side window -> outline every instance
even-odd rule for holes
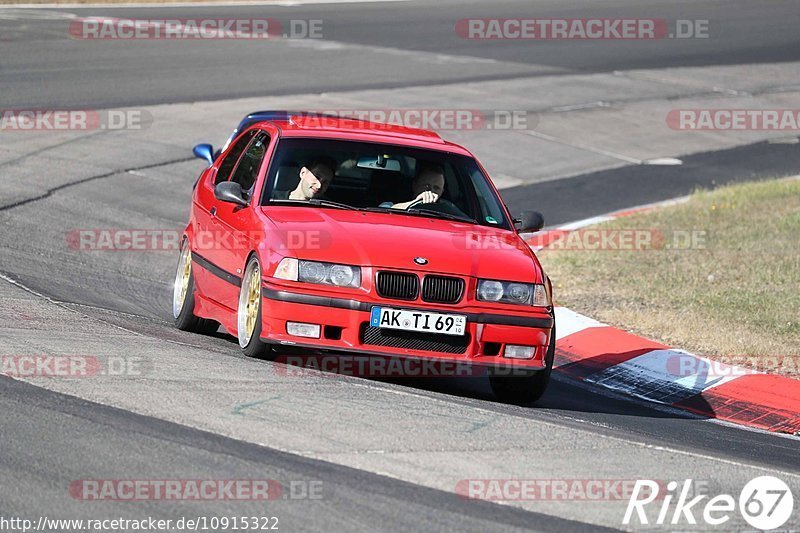
[[[220,165],[219,169],[217,172],[214,183],[215,185],[229,179],[230,175],[243,152],[252,138],[259,130],[252,130],[242,135],[237,139],[229,152]]]
[[[250,192],[254,185],[256,179],[267,148],[269,143],[269,136],[263,132],[258,132],[248,146],[240,160],[231,180],[239,183],[244,191]]]

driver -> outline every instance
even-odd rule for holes
[[[434,203],[438,201],[444,189],[445,180],[443,171],[440,166],[427,164],[421,166],[412,182],[412,193],[416,197],[409,201],[390,205],[395,209],[406,209],[412,204],[416,202],[425,203]]]
[[[455,215],[467,217],[457,206],[448,200],[442,198],[445,185],[445,180],[443,168],[439,165],[427,163],[420,163],[420,167],[415,177],[412,182],[412,193],[416,197],[410,201],[393,204],[385,202],[380,205],[383,207],[390,207],[394,209],[402,209],[406,210],[410,207],[421,204],[436,204],[440,206],[444,212],[449,212]]]
[[[273,191],[272,199],[310,200],[322,198],[325,192],[333,179],[336,166],[336,161],[331,157],[323,156],[315,159],[309,164],[301,168],[299,175],[300,180],[296,188],[291,191]]]

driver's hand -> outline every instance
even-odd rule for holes
[[[419,201],[422,203],[435,203],[438,199],[438,195],[431,191],[424,191],[416,197],[415,201]]]

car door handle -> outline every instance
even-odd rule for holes
[[[216,217],[217,210],[216,207],[212,207],[210,210],[210,213],[211,217]]]

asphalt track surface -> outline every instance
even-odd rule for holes
[[[540,73],[610,72],[615,70],[793,61],[800,59],[800,44],[796,29],[797,7],[793,1],[755,2],[740,0],[645,2],[544,1],[535,3],[502,0],[489,2],[471,1],[361,3],[294,7],[270,6],[110,9],[89,8],[61,10],[81,16],[102,15],[123,18],[275,18],[284,24],[293,19],[322,19],[325,40],[354,46],[343,51],[333,66],[312,46],[299,45],[294,51],[245,41],[207,42],[129,42],[69,40],[66,20],[50,17],[20,25],[14,20],[1,21],[4,54],[0,58],[0,106],[20,105],[48,107],[109,107],[370,88],[392,88],[449,82],[526,77]],[[454,19],[490,17],[590,18],[620,17],[631,18],[662,18],[668,20],[708,20],[713,39],[684,39],[614,42],[609,46],[571,41],[491,42],[461,39],[454,31]],[[481,63],[457,62],[422,64],[410,70],[400,54],[384,54],[378,59],[362,54],[371,47],[487,60]]]
[[[288,498],[268,502],[269,516],[279,518],[277,526],[292,530],[323,530],[334,524],[346,524],[349,530],[372,531],[377,521],[392,524],[392,528],[417,529],[422,522],[450,530],[483,531],[497,527],[509,531],[526,530],[533,523],[544,531],[574,531],[581,523],[483,502],[463,500],[446,493],[358,470],[303,458],[117,409],[88,403],[77,398],[55,394],[21,383],[3,379],[2,410],[6,414],[1,442],[4,451],[2,463],[4,471],[15,471],[26,478],[12,490],[4,490],[0,512],[7,517],[30,506],[30,515],[38,514],[40,504],[30,500],[46,500],[57,491],[43,485],[67,486],[82,472],[75,467],[99,460],[124,461],[119,465],[155,475],[176,471],[191,471],[200,479],[251,479],[254,471],[264,479],[312,480],[321,483],[320,499],[309,500],[300,505]],[[194,503],[174,505],[145,501],[114,509],[102,509],[110,516],[153,516],[175,520],[198,513]],[[216,516],[264,516],[264,503],[231,502],[216,505]],[[51,438],[41,441],[41,423],[56,428]],[[125,453],[132,446],[146,446],[149,457]],[[38,442],[35,454],[30,455],[31,442]],[[35,470],[31,472],[31,459],[35,460]],[[60,510],[50,508],[51,517]]]
[[[538,72],[578,72],[800,60],[796,4],[789,2],[568,3],[547,2],[537,5],[536,16],[614,16],[710,19],[726,32],[707,46],[677,41],[642,44],[616,43],[614,51],[549,42],[533,48],[509,42],[487,47],[453,37],[452,18],[526,16],[529,3],[496,1],[489,7],[476,2],[400,3],[280,8],[218,8],[113,10],[113,16],[147,18],[223,16],[325,19],[326,38],[367,48],[378,46],[495,60],[483,66],[423,65],[414,72],[394,71],[390,53],[381,64],[358,60],[362,49],[354,48],[337,64],[314,63],[314,52],[301,47],[276,54],[237,42],[176,48],[155,41],[135,50],[120,42],[97,46],[63,39],[64,21],[50,18],[26,22],[26,29],[0,18],[4,28],[0,59],[0,104],[7,108],[141,105],[361,88],[398,88],[446,82],[531,76]],[[212,502],[197,506],[164,502],[116,503],[93,506],[64,497],[70,481],[85,478],[253,478],[322,480],[325,497],[318,501],[277,501],[266,506],[291,531],[334,527],[350,530],[398,529],[575,531],[594,523],[621,526],[621,515],[576,502],[542,511],[460,499],[451,492],[404,480],[403,469],[346,466],[334,453],[323,459],[309,458],[303,447],[241,437],[245,431],[202,431],[189,420],[178,424],[0,377],[0,450],[0,516],[55,517],[241,515],[266,512],[255,504]],[[366,425],[369,409],[397,394],[412,395],[417,411],[392,413],[401,420],[443,411],[442,434],[458,416],[480,426],[483,419],[520,424],[531,438],[517,457],[497,456],[521,472],[550,469],[535,450],[563,451],[564,477],[705,476],[717,490],[735,492],[740,482],[763,472],[782,476],[794,489],[799,487],[798,441],[697,419],[558,379],[534,409],[496,404],[484,384],[473,380],[429,379],[369,382],[366,393],[356,380],[333,378],[337,390],[288,385],[289,400],[305,406],[319,393],[321,405],[360,403],[365,421],[328,414],[329,422],[367,442],[381,439]],[[111,226],[121,213],[178,227],[184,222],[191,184],[200,168],[197,161],[181,161],[188,150],[177,138],[175,162],[156,166],[144,185],[112,173],[0,206],[3,254],[0,270],[80,316],[131,331],[157,345],[141,350],[154,359],[172,357],[157,344],[213,354],[219,366],[234,372],[272,363],[244,359],[230,338],[187,336],[170,328],[169,287],[175,258],[169,254],[140,254],[114,258],[73,256],[52,251],[63,241],[64,228]],[[537,203],[551,225],[684,194],[700,185],[797,173],[800,160],[793,145],[760,144],[687,156],[682,167],[623,167],[565,179],[528,184],[504,190],[505,201],[515,210]],[[50,332],[33,328],[24,341],[8,336],[2,351],[45,349]],[[330,428],[310,415],[300,439],[312,444],[330,438]],[[450,442],[426,453],[441,454],[442,476],[452,465],[445,455],[461,453],[457,441],[471,438],[454,432],[446,435]],[[215,401],[214,373],[205,374],[206,402],[195,409],[211,409]],[[380,432],[402,442],[404,426],[386,425]],[[475,470],[475,477],[500,477],[488,462]],[[40,297],[16,290],[3,297],[40,302]],[[172,179],[169,196],[155,185]],[[148,404],[147,395],[129,401]],[[246,423],[264,425],[257,416]],[[436,441],[430,433],[416,437]]]

